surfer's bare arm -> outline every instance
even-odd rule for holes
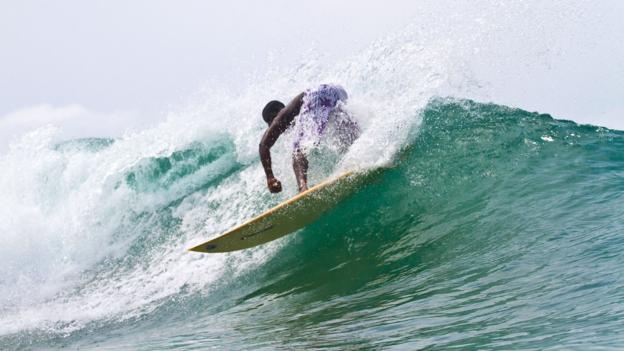
[[[272,170],[272,166],[270,149],[275,143],[279,137],[288,127],[299,113],[303,99],[303,92],[294,98],[289,104],[280,111],[262,137],[259,147],[260,158],[267,178],[267,184],[270,191],[274,193],[281,191],[281,183],[275,177]]]

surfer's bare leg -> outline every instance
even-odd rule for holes
[[[308,189],[307,183],[307,179],[308,161],[304,153],[298,149],[293,152],[293,167],[297,182],[300,193]]]

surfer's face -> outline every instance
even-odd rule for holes
[[[279,101],[275,100],[273,100],[268,103],[264,108],[262,112],[262,116],[264,121],[270,126],[272,122],[274,119],[283,108],[285,108],[285,105]]]
[[[272,122],[279,113],[283,108],[282,109],[278,109],[274,110],[267,120],[264,120],[267,122],[267,126],[270,126]]]
[[[281,110],[282,112],[283,108],[280,108],[278,111],[277,109],[273,112],[275,112],[271,117],[271,118],[268,122],[267,120],[267,125],[269,125],[270,126],[273,121],[277,116],[280,112]]]

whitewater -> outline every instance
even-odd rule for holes
[[[218,349],[624,349],[624,237],[624,132],[594,125],[581,125],[558,116],[467,98],[488,89],[478,78],[479,67],[469,60],[479,39],[477,33],[458,43],[416,24],[376,42],[352,57],[329,64],[312,54],[296,66],[279,67],[253,75],[243,89],[235,91],[214,85],[169,115],[164,123],[115,138],[58,139],[59,128],[50,126],[31,131],[14,142],[0,160],[0,348],[12,350],[76,349],[87,350]],[[273,149],[273,168],[285,189],[280,195],[269,194],[257,153],[258,143],[265,127],[259,111],[269,99],[287,100],[309,86],[326,82],[340,83],[349,91],[349,111],[359,120],[364,133],[341,159],[311,159],[311,184],[349,169],[389,168],[383,174],[308,227],[272,243],[241,252],[208,255],[191,253],[188,249],[291,197],[297,191],[290,160],[291,135],[282,136]],[[511,51],[523,62],[543,59],[532,55],[543,48],[537,44],[532,51],[523,45]]]

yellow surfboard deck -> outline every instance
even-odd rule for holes
[[[206,253],[215,253],[235,251],[249,248],[272,241],[304,227],[313,222],[328,210],[332,208],[339,202],[351,194],[378,174],[381,169],[359,172],[350,171],[323,182],[303,192],[248,221],[224,233],[218,237],[189,249],[191,251]]]

